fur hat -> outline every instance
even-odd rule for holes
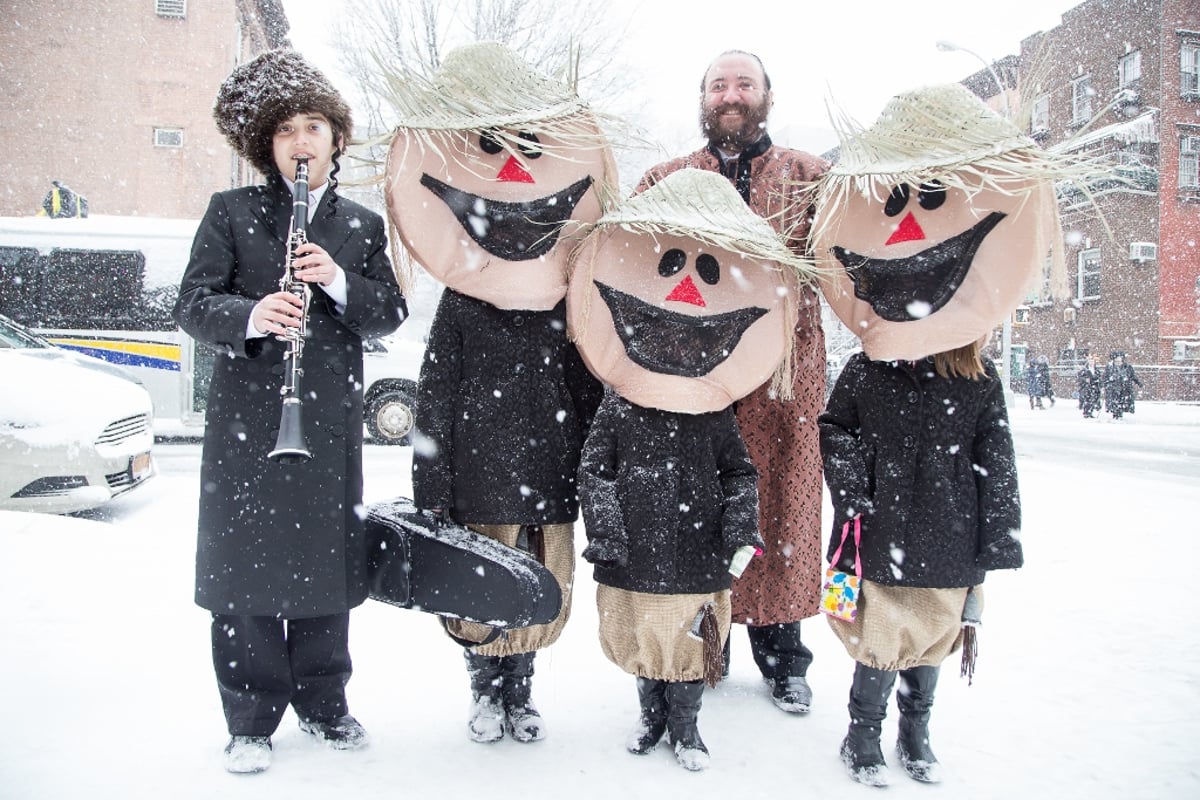
[[[317,112],[328,118],[333,129],[335,144],[338,137],[349,138],[353,125],[350,108],[326,77],[294,50],[280,49],[266,52],[235,69],[219,88],[213,111],[217,127],[236,151],[264,175],[278,173],[273,156],[272,139],[276,125],[300,112]]]

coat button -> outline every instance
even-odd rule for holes
[[[919,396],[917,392],[914,390],[909,392],[908,396],[908,400],[910,404],[914,404],[918,402]]]
[[[344,426],[339,424],[335,424],[329,427],[329,432],[331,436],[338,437],[343,437],[345,430]]]
[[[908,448],[912,448],[914,445],[914,437],[910,436],[904,436],[903,443],[904,447]]]
[[[345,371],[345,365],[339,362],[334,362],[329,364],[329,368],[334,374],[338,375],[342,375]]]
[[[512,322],[513,326],[518,327],[522,327],[525,321],[522,315],[519,314],[512,317]]]

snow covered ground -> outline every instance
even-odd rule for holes
[[[351,710],[373,734],[372,747],[356,753],[325,750],[300,733],[290,711],[276,736],[274,765],[261,776],[231,776],[221,769],[224,725],[210,663],[207,614],[191,603],[198,445],[157,444],[162,473],[142,489],[85,518],[0,512],[0,590],[3,598],[0,747],[0,798],[173,798],[537,798],[795,798],[882,796],[847,779],[835,753],[847,723],[845,704],[853,665],[820,618],[805,623],[805,637],[817,656],[808,676],[815,693],[813,712],[800,718],[774,709],[750,658],[744,630],[735,626],[732,677],[706,695],[699,725],[714,759],[708,772],[691,774],[678,767],[665,744],[646,758],[626,754],[622,743],[637,711],[633,679],[608,662],[598,649],[591,569],[581,561],[573,617],[559,643],[538,658],[534,692],[550,737],[534,745],[471,743],[464,732],[468,692],[460,651],[445,638],[434,618],[369,602],[352,616]],[[974,686],[958,678],[956,661],[945,664],[932,721],[933,746],[944,765],[945,783],[931,788],[907,779],[891,757],[896,711],[885,725],[885,750],[894,766],[890,798],[1200,798],[1200,640],[1189,568],[1200,560],[1200,406],[1142,403],[1126,421],[1083,420],[1069,399],[1046,411],[1031,411],[1019,395],[1013,413],[1024,504],[1026,568],[990,577]],[[410,450],[369,446],[367,500],[407,492]]]

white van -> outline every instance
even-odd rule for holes
[[[193,220],[93,215],[85,218],[0,217],[0,312],[25,325],[55,344],[124,366],[140,380],[153,397],[157,431],[166,435],[197,435],[201,432],[214,352],[198,346],[178,329],[171,316],[198,222]],[[366,425],[373,441],[387,444],[406,444],[413,424],[412,403],[424,346],[417,342],[390,339],[365,343]]]

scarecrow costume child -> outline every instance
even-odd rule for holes
[[[708,767],[710,756],[696,726],[704,688],[720,679],[723,649],[729,630],[731,580],[763,545],[758,530],[757,475],[739,431],[732,404],[769,380],[787,360],[797,311],[786,269],[805,279],[813,270],[790,252],[768,223],[749,210],[730,182],[718,173],[683,168],[604,216],[573,253],[567,313],[571,332],[586,363],[608,387],[584,447],[579,479],[588,544],[582,556],[594,565],[602,649],[612,662],[636,677],[641,713],[625,746],[634,754],[649,754],[666,732],[679,764],[692,771]]]
[[[504,544],[533,552],[555,576],[563,592],[561,612],[553,622],[503,632],[479,623],[443,619],[448,634],[463,647],[472,695],[467,732],[474,742],[493,742],[508,734],[519,742],[542,740],[544,724],[530,696],[535,654],[556,642],[569,615],[574,565],[573,523],[578,518],[576,471],[584,436],[603,391],[565,334],[565,262],[574,230],[599,217],[616,184],[616,169],[598,119],[567,83],[540,75],[508,48],[494,43],[480,43],[453,50],[433,76],[393,75],[391,99],[399,119],[389,150],[385,193],[397,240],[428,273],[445,285],[432,326],[417,388],[413,468],[414,504],[421,510],[448,517]]]
[[[839,753],[853,779],[869,785],[886,785],[889,776],[880,745],[881,727],[897,673],[900,677],[898,754],[905,771],[917,781],[938,782],[938,762],[930,747],[928,724],[941,661],[963,647],[965,673],[973,669],[973,635],[982,605],[982,584],[987,571],[1022,566],[1021,515],[1015,459],[1001,379],[994,365],[980,354],[985,339],[1040,281],[1048,251],[1061,276],[1062,246],[1053,182],[1083,178],[1090,168],[1044,151],[959,84],[921,88],[893,98],[872,128],[862,130],[843,121],[841,159],[824,178],[815,223],[815,256],[831,277],[821,287],[834,312],[862,340],[863,350],[847,362],[818,421],[822,456],[834,511],[833,534],[827,553],[835,568],[851,574],[861,560],[861,593],[853,622],[830,616],[829,624],[856,662],[849,703],[850,726]]]
[[[265,177],[264,183],[215,193],[198,228],[173,315],[181,328],[198,342],[218,351],[209,392],[201,468],[195,601],[212,612],[211,651],[230,737],[224,766],[231,772],[260,772],[270,764],[272,736],[290,704],[305,731],[338,750],[366,746],[365,730],[347,711],[345,686],[352,672],[348,643],[349,611],[367,599],[365,530],[362,518],[363,338],[392,333],[406,316],[406,306],[387,254],[386,228],[379,215],[337,194],[337,166],[352,132],[351,110],[328,80],[293,50],[269,51],[235,69],[219,88],[213,113],[217,126],[237,152]],[[280,464],[269,459],[281,422],[281,387],[285,374],[283,333],[300,327],[301,301],[280,286],[290,256],[294,278],[311,288],[300,390],[305,410],[304,436],[311,457],[303,463]],[[300,158],[308,164],[309,193],[307,242],[291,242],[294,178]]]

